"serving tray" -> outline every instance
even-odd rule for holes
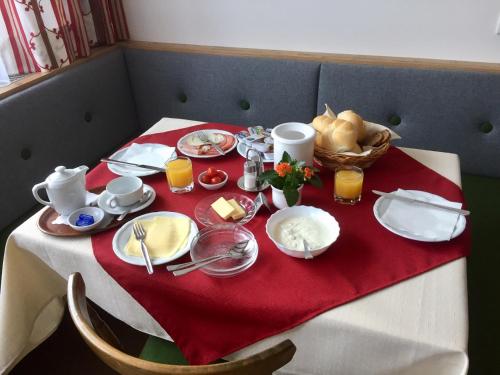
[[[77,231],[65,224],[53,224],[53,221],[60,215],[51,207],[47,207],[42,213],[39,218],[37,224],[38,227],[41,232],[54,236],[65,237],[72,237],[85,236],[105,231],[109,229],[117,227],[127,222],[126,218],[120,222],[116,220],[118,216],[113,216],[110,218],[108,214],[104,217],[102,225],[94,229],[87,231]],[[98,194],[104,190],[106,186],[101,186],[90,190],[93,193]]]

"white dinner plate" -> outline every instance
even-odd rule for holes
[[[245,143],[241,142],[238,142],[237,149],[238,154],[245,158],[246,158],[246,154],[248,147]],[[262,158],[264,163],[272,163],[274,162],[274,158],[272,159],[265,158],[263,153],[261,153]]]
[[[442,241],[415,235],[386,224],[382,217],[382,213],[386,210],[391,198],[381,196],[381,197],[377,199],[373,207],[374,215],[378,222],[388,230],[402,237],[423,242],[442,242]],[[420,198],[423,200],[428,199],[434,199],[436,203],[442,202],[446,204],[447,200],[437,195],[423,191],[411,190],[406,190],[415,195],[417,199]],[[464,231],[466,224],[466,220],[463,215],[459,215],[459,218],[450,239],[452,239],[460,235]],[[391,193],[397,193],[395,191]],[[411,218],[407,219],[411,221]]]
[[[217,152],[213,154],[196,154],[184,149],[183,145],[186,143],[189,138],[194,136],[198,132],[196,131],[189,133],[179,139],[177,143],[177,149],[183,154],[189,157],[196,158],[213,158],[223,156]],[[214,129],[204,129],[203,131],[209,136],[214,133],[218,133],[230,136],[233,138],[233,144],[228,150],[224,150],[225,154],[229,153],[236,147],[238,142],[233,134],[227,131]]]
[[[167,211],[161,211],[149,213],[139,216],[133,220],[126,223],[116,232],[112,242],[112,247],[114,252],[117,257],[127,263],[135,265],[145,266],[145,260],[141,257],[130,256],[125,253],[125,247],[132,233],[132,229],[133,223],[137,220],[152,219],[159,216],[170,217],[187,217],[186,215],[180,213]],[[189,252],[192,240],[198,232],[197,224],[192,219],[188,217],[190,219],[191,226],[189,234],[184,247],[178,250],[175,254],[170,257],[162,258],[151,258],[151,263],[154,265],[159,265],[164,264],[179,258]]]
[[[114,173],[118,175],[125,176],[137,176],[137,177],[153,175],[154,174],[159,173],[159,171],[142,168],[131,166],[127,166],[108,163],[107,165],[109,170]],[[166,160],[161,156],[160,152],[164,152],[168,151],[169,147],[162,144],[150,143],[141,144],[150,147],[152,152],[148,156],[155,155],[158,151],[158,164],[159,166],[163,166],[167,160]],[[108,158],[113,159],[124,161],[130,161],[123,157],[127,151],[129,147],[124,148],[119,150]],[[171,157],[176,155],[175,150],[171,155]]]
[[[113,207],[109,206],[107,202],[112,196],[105,190],[99,195],[97,202],[98,206],[106,212],[113,215],[120,215],[131,207],[125,207],[119,206]],[[134,204],[131,208],[130,213],[134,213],[139,211],[147,207],[152,204],[155,199],[156,195],[155,190],[150,186],[144,183],[143,188],[143,193],[147,195],[150,190],[150,196],[148,200],[142,202],[138,202]]]

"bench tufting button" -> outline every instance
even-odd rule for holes
[[[493,126],[490,122],[486,121],[482,123],[481,123],[479,127],[480,131],[486,134],[491,132],[493,130]]]
[[[27,160],[31,158],[31,151],[29,149],[25,148],[23,150],[22,148],[20,155],[23,160]]]
[[[187,95],[184,93],[180,93],[182,94],[179,94],[178,98],[180,102],[184,103],[187,102]]]
[[[90,112],[86,112],[84,115],[84,120],[87,122],[91,122],[92,118],[92,114]]]
[[[396,126],[400,124],[401,122],[401,118],[399,116],[395,115],[391,115],[390,117],[389,115],[388,121],[391,125]]]
[[[241,100],[239,103],[241,109],[244,110],[248,110],[250,107],[250,103],[246,100]]]

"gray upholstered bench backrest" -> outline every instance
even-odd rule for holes
[[[321,68],[318,98],[318,112],[323,110],[323,103],[328,103],[338,111],[351,108],[368,120],[390,126],[391,122],[398,124],[392,128],[404,138],[395,145],[455,153],[460,156],[462,172],[500,177],[500,130],[500,74],[493,74],[452,71],[444,71],[335,64],[323,64]]]
[[[500,177],[500,138],[500,85],[500,74],[381,67],[377,66],[310,62],[260,58],[254,58],[126,49],[125,55],[142,127],[149,127],[162,117],[175,117],[249,125],[257,124],[271,127],[286,121],[310,122],[313,117],[324,110],[324,103],[328,103],[337,111],[352,109],[360,113],[365,119],[390,126],[404,138],[395,145],[457,153],[460,157],[463,172]],[[240,108],[241,100],[249,102],[249,109]]]
[[[303,62],[257,58],[220,56],[126,49],[125,55],[141,123],[146,129],[163,117],[173,117],[216,122],[222,122],[240,125],[261,125],[268,128],[289,121],[308,121],[315,116],[316,110],[318,81],[320,64],[313,62]]]
[[[92,164],[139,132],[136,111],[121,50],[116,50],[103,56],[67,70],[26,90],[8,97],[0,101],[0,159],[2,163],[2,182],[0,186],[0,195],[2,199],[0,214],[0,229],[33,207],[35,202],[30,189],[36,182],[41,182],[59,165],[75,167],[82,164]]]

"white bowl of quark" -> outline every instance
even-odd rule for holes
[[[336,219],[329,213],[321,209],[310,206],[294,206],[282,209],[271,215],[267,221],[266,226],[266,233],[280,251],[290,256],[300,258],[304,258],[304,249],[303,240],[305,239],[310,248],[311,254],[315,257],[326,251],[337,239],[340,233],[340,228]]]

